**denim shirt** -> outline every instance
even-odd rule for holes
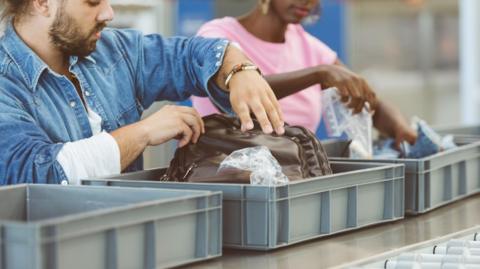
[[[156,101],[164,100],[177,101],[186,99],[191,95],[208,96],[224,111],[230,112],[229,96],[212,82],[212,78],[222,65],[225,50],[229,41],[220,39],[190,38],[173,37],[165,38],[159,35],[144,35],[134,30],[105,29],[93,54],[83,58],[72,56],[69,60],[70,65],[69,70],[77,77],[86,102],[102,119],[102,129],[109,132],[140,120],[143,111]],[[0,41],[0,184],[33,183],[58,183],[68,179],[56,158],[64,143],[92,137],[92,133],[84,106],[73,84],[64,76],[54,72],[21,40],[10,23]],[[142,170],[143,163],[140,156],[126,171]]]

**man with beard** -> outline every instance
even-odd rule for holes
[[[186,38],[164,38],[158,35],[145,36],[134,30],[104,29],[107,22],[113,19],[113,11],[108,0],[1,0],[7,25],[0,44],[0,184],[29,183],[48,183],[77,184],[77,179],[142,169],[141,154],[147,146],[160,144],[175,138],[180,140],[179,147],[196,141],[205,128],[198,113],[192,107],[166,106],[146,119],[140,120],[142,112],[154,102],[161,100],[183,100],[191,95],[208,96],[222,110],[236,113],[240,117],[243,131],[254,127],[249,113],[255,114],[265,132],[283,133],[283,120],[275,95],[256,69],[241,52],[222,39]]]

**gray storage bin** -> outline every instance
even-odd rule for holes
[[[335,174],[291,183],[287,185],[271,187],[242,184],[156,182],[164,172],[164,168],[115,176],[114,179],[84,180],[82,184],[91,185],[193,189],[223,191],[223,247],[266,250],[282,247],[299,242],[380,223],[393,221],[404,217],[404,165],[346,163],[338,162],[331,164]]]
[[[457,126],[450,126],[434,127],[435,131],[442,135],[449,135],[449,134],[457,136],[458,138],[462,138],[465,142],[471,142],[469,143],[475,142],[480,140],[480,125],[461,125]]]
[[[326,141],[323,145],[328,155],[332,160],[358,162],[371,162],[400,163],[405,165],[405,213],[409,215],[414,215],[426,212],[457,200],[480,192],[480,142],[472,142],[462,136],[456,136],[455,141],[460,147],[420,159],[352,159],[340,157],[346,152],[348,153],[348,142],[344,141]]]
[[[86,268],[90,269],[143,268],[159,268],[175,266],[216,257],[221,255],[221,211],[222,201],[220,192],[168,190],[160,189],[117,188],[47,185],[19,185],[0,188],[0,264],[0,268],[11,269],[27,269]]]

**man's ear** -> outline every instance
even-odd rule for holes
[[[32,3],[33,11],[38,14],[46,17],[50,17],[52,13],[53,3],[54,5],[53,1],[49,0],[33,0]]]

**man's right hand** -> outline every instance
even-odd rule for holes
[[[181,106],[167,105],[158,111],[144,119],[138,122],[120,128],[110,133],[116,141],[119,148],[122,172],[126,168],[140,155],[141,155],[147,146],[155,146],[166,142],[172,139],[179,139],[179,146],[182,147],[186,145],[190,142],[196,143],[200,135],[205,132],[203,121],[198,113],[194,108]]]
[[[365,106],[365,102],[369,104],[369,108],[372,112],[376,109],[378,102],[375,92],[371,88],[366,81],[366,80],[349,70],[340,63],[333,65],[319,65],[317,71],[322,88],[325,89],[332,87],[336,87],[342,97],[342,101],[346,103],[348,107],[352,109],[354,113],[360,113]]]
[[[137,126],[145,132],[148,146],[153,146],[161,144],[173,139],[179,139],[179,147],[182,147],[186,145],[190,142],[196,143],[198,140],[200,135],[205,132],[204,128],[204,124],[199,113],[193,108],[184,106],[166,105],[158,111],[137,123]]]

